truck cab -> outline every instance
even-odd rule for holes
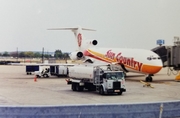
[[[100,81],[99,88],[98,86],[99,92],[100,94],[111,93],[116,93],[120,95],[123,94],[121,93],[126,91],[125,87],[125,83],[124,74],[122,71],[104,71],[102,75],[100,75]]]
[[[49,66],[39,66],[39,71],[35,71],[35,75],[39,78],[43,77],[48,78],[50,75],[50,70]]]

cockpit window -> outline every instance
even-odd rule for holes
[[[161,58],[159,57],[153,57],[149,56],[151,57],[147,57],[147,60],[156,60]]]
[[[147,57],[147,60],[152,60],[151,57]]]

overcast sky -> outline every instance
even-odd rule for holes
[[[41,51],[43,46],[46,51],[50,51],[54,52],[56,49],[60,49],[64,52],[69,52],[77,50],[77,44],[71,31],[55,31],[47,30],[48,28],[71,27],[75,27],[79,25],[83,27],[88,28],[96,29],[96,32],[83,31],[86,38],[94,39],[98,40],[98,46],[103,47],[136,48],[151,49],[157,46],[155,41],[158,39],[164,39],[167,45],[173,45],[173,36],[180,36],[180,0],[0,0],[0,52],[5,51],[14,51],[18,48],[19,51]]]

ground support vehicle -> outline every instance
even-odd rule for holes
[[[39,71],[39,65],[26,65],[26,73],[27,75],[31,75],[33,73],[31,72]]]
[[[50,72],[50,67],[48,66],[39,66],[39,70],[37,71],[35,71],[35,76],[37,76],[38,78],[45,77],[43,78],[47,78],[51,75]]]
[[[68,75],[68,66],[64,65],[51,65],[50,67],[50,71],[51,75],[53,75],[59,77],[67,77]]]
[[[81,65],[77,66],[69,67],[69,77],[72,78],[68,80],[68,83],[71,83],[71,89],[74,91],[82,91],[85,89],[89,90],[90,91],[96,91],[100,93],[98,94],[104,95],[102,94],[116,93],[120,95],[124,92],[126,91],[125,86],[125,81],[123,71],[116,71],[108,70],[108,66],[107,69],[106,69],[99,66],[91,66]]]

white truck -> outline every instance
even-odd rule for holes
[[[35,75],[39,78],[44,77],[44,78],[48,78],[51,74],[50,73],[50,67],[48,66],[39,66],[39,71],[35,71]]]
[[[125,82],[124,73],[121,71],[113,71],[108,69],[111,69],[107,66],[104,67],[100,66],[78,65],[80,66],[77,66],[69,67],[69,76],[71,79],[67,82],[71,84],[71,89],[74,91],[82,91],[85,89],[89,90],[90,91],[96,91],[100,93],[98,94],[104,95],[102,94],[116,93],[120,95],[124,92],[126,91],[125,86]]]
[[[46,78],[51,76],[64,77],[68,77],[68,71],[69,73],[68,68],[68,67],[73,66],[75,65],[73,64],[58,64],[60,65],[56,64],[49,64],[45,65],[40,65],[32,66],[28,66],[26,70],[29,70],[25,72],[29,73],[27,72],[32,72],[34,71],[36,76],[40,78],[40,77],[44,77]],[[37,69],[36,70],[36,71],[33,70]]]

